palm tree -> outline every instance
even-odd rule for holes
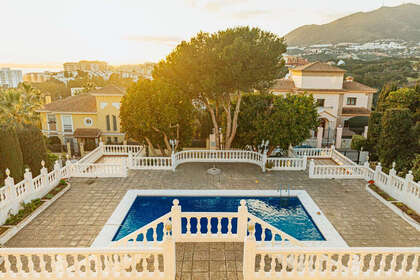
[[[32,123],[38,119],[39,117],[35,110],[39,108],[42,103],[42,95],[40,91],[33,88],[29,85],[23,84],[18,88],[14,89],[10,89],[0,90],[0,124],[7,125],[18,126],[26,124]]]

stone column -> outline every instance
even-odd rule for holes
[[[255,228],[255,224],[251,223],[248,226],[249,235],[245,238],[244,244],[243,263],[243,275],[245,280],[251,280],[255,279],[255,263],[256,249]]]
[[[48,179],[48,171],[46,167],[45,166],[45,161],[43,160],[42,159],[41,164],[42,167],[40,171],[42,183],[42,188],[45,189],[47,188],[49,184]]]
[[[340,124],[339,128],[338,126],[336,132],[336,143],[335,143],[337,148],[340,149],[342,144],[342,138],[343,126],[342,128]]]
[[[67,154],[71,156],[72,155],[71,152],[71,145],[69,141],[66,143],[67,149]]]
[[[322,147],[323,133],[323,127],[318,127],[317,134],[317,148],[321,148]]]
[[[243,239],[245,242],[245,238],[247,235],[247,230],[248,216],[248,212],[246,204],[246,201],[242,199],[240,202],[240,206],[238,208],[238,216],[237,227],[237,231],[239,238],[242,242]]]
[[[375,183],[379,184],[378,180],[379,176],[379,175],[382,171],[382,167],[380,162],[379,161],[375,169],[374,178]]]
[[[84,143],[82,142],[80,142],[80,153],[81,157],[84,157],[85,153],[84,148]]]
[[[365,126],[364,129],[363,135],[366,139],[368,136],[368,126]]]
[[[175,241],[173,237],[170,233],[172,229],[172,225],[169,220],[164,226],[163,247],[164,247],[163,254],[163,258],[165,274],[168,278],[166,279],[175,279],[176,273],[176,258]]]
[[[10,176],[10,170],[8,169],[7,168],[5,172],[7,176],[4,181],[5,187],[7,191],[9,197],[8,198],[10,207],[8,211],[7,209],[6,212],[10,211],[12,214],[16,214],[18,211],[20,206],[20,202],[18,198],[13,177]]]
[[[177,240],[181,235],[181,206],[179,205],[179,201],[178,199],[174,199],[173,202],[173,206],[171,207],[172,217],[172,235],[174,239],[175,243]]]

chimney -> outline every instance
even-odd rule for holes
[[[353,82],[354,80],[355,79],[351,76],[348,76],[345,78],[346,82]]]
[[[46,97],[45,95],[45,104],[50,104],[51,102],[51,96],[47,95]]]

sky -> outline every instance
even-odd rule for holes
[[[355,12],[373,10],[382,6],[384,1],[386,6],[395,6],[407,2],[420,4],[420,0],[416,1],[386,0],[295,0],[291,1],[285,0],[74,0],[70,1],[60,0],[0,0],[0,66],[31,67],[46,67],[59,66],[65,61],[94,60],[102,60],[114,65],[156,62],[164,58],[181,40],[187,40],[199,31],[212,32],[230,27],[245,25],[255,26],[282,36],[303,24],[323,24]]]

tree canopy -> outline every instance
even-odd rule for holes
[[[167,151],[171,150],[170,139],[177,139],[177,144],[176,149],[189,144],[192,136],[192,127],[194,108],[189,99],[184,96],[180,92],[161,81],[142,80],[128,88],[127,93],[123,98],[120,113],[122,129],[130,137],[141,143],[146,142],[150,147],[159,149],[163,155],[167,154]]]
[[[184,41],[177,46],[174,51],[156,66],[152,76],[157,80],[163,80],[182,91],[186,96],[205,107],[210,113],[218,146],[220,147],[219,138],[219,128],[223,128],[223,133],[225,137],[225,149],[230,148],[236,134],[242,94],[248,92],[267,89],[275,79],[280,77],[284,72],[284,63],[281,56],[287,49],[283,39],[272,33],[263,31],[258,28],[237,27],[211,34],[200,32],[188,42]]]
[[[35,89],[28,85],[22,84],[19,88],[15,88],[0,90],[0,124],[5,125],[14,126],[18,126],[24,124],[28,124],[32,123],[38,119],[38,113],[34,110],[38,109],[42,102],[42,95],[40,91]]]
[[[310,137],[310,130],[315,129],[318,124],[318,115],[316,106],[312,95],[306,95],[302,94],[298,95],[277,96],[270,94],[245,94],[242,99],[242,107],[238,122],[238,131],[234,143],[235,146],[241,148],[251,145],[254,150],[257,150],[257,146],[264,140],[269,140],[270,147],[269,154],[276,146],[286,150],[290,145],[297,145]]]

